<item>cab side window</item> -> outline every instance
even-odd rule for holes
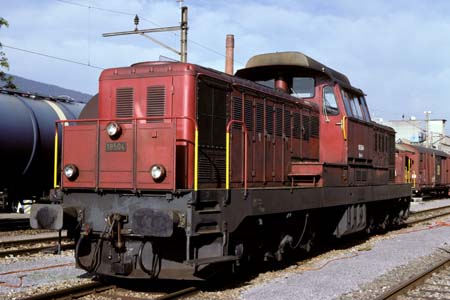
[[[358,119],[366,121],[371,121],[370,116],[366,102],[363,95],[356,95],[350,91],[342,90],[342,96],[347,115]]]
[[[339,112],[337,103],[333,88],[332,86],[325,86],[323,89],[323,112],[329,115],[337,115]]]

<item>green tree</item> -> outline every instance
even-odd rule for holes
[[[7,83],[3,86],[10,89],[16,89],[16,87],[12,81],[13,79],[12,77],[7,75],[2,69],[10,70],[9,69],[9,64],[4,52],[2,50],[1,52],[2,46],[1,41],[0,43],[0,82],[4,82]],[[8,21],[1,17],[0,17],[0,28],[3,26],[9,27]]]

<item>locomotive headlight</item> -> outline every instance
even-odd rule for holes
[[[157,165],[153,165],[150,169],[150,172],[152,177],[155,182],[160,182],[165,178],[166,172],[165,168],[161,165],[155,164]]]
[[[114,139],[118,138],[121,134],[121,128],[119,124],[115,122],[110,122],[106,127],[107,134],[113,139]]]
[[[78,168],[73,164],[69,164],[64,167],[64,175],[71,181],[76,179],[78,175]]]

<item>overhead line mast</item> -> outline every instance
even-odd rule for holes
[[[132,31],[115,32],[109,33],[105,33],[101,36],[106,37],[125,35],[134,34],[139,34],[143,36],[157,44],[175,53],[180,56],[180,62],[187,62],[187,42],[188,20],[187,21],[188,8],[184,6],[181,9],[181,22],[179,26],[164,27],[138,30],[138,26],[139,22],[139,17],[136,15],[134,19],[135,29]],[[180,45],[180,51],[176,50],[169,46],[146,34],[148,33],[172,31],[176,31],[181,30]]]

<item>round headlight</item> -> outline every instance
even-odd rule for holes
[[[120,136],[121,132],[121,128],[119,124],[115,122],[110,122],[106,127],[107,134],[112,138],[117,138]]]
[[[77,178],[78,174],[78,168],[73,164],[69,164],[64,167],[64,175],[70,180],[75,180]]]
[[[161,165],[153,165],[150,170],[151,175],[154,181],[157,182],[161,182],[164,178],[166,174],[165,168]]]

